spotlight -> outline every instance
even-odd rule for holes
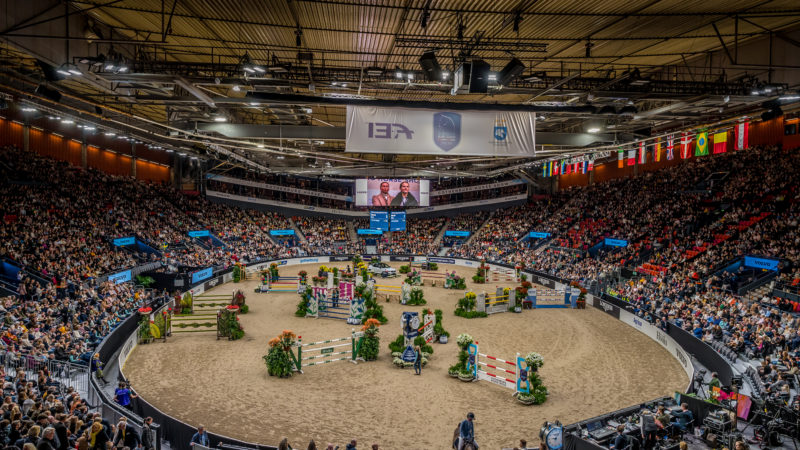
[[[69,119],[62,119],[61,123],[64,124],[74,124],[74,121]]]
[[[63,64],[55,71],[58,73],[64,76],[68,77],[72,75],[71,71],[69,69],[68,64]]]
[[[20,109],[24,112],[36,112],[37,110],[36,108],[30,107],[24,107]]]
[[[518,58],[513,58],[500,72],[497,78],[499,84],[505,86],[509,84],[521,74],[525,70],[525,66]]]
[[[383,73],[383,69],[379,67],[370,67],[366,69],[366,72],[367,76],[378,77],[376,76],[381,76]]]
[[[401,79],[403,78],[403,71],[398,67],[400,66],[396,66],[395,71],[396,78]]]
[[[600,132],[600,128],[595,127],[587,129],[587,132],[592,133],[596,133]]]
[[[488,80],[491,81],[496,81],[497,79],[497,75],[495,74],[489,74],[488,76]]]
[[[409,81],[414,79],[414,74],[415,73],[409,72],[407,76],[407,77]]]
[[[104,135],[110,137],[116,136],[115,135],[115,133],[113,132],[105,132]]]
[[[232,89],[233,91],[238,92],[242,89],[237,85],[234,85]]]
[[[217,122],[225,122],[227,121],[226,117],[222,116],[216,116],[215,118],[214,116],[214,121]]]
[[[442,77],[441,72],[442,74],[441,68],[438,62],[434,52],[430,51],[422,54],[418,61],[423,70],[425,77],[428,81],[438,81]]]
[[[449,72],[445,71],[443,72],[442,73],[442,80],[447,80],[449,76]]]

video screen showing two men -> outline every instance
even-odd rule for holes
[[[409,208],[429,206],[429,180],[370,179],[357,179],[356,184],[356,206]]]

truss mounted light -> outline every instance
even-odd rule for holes
[[[82,75],[82,73],[74,64],[68,63],[64,63],[55,71],[62,75],[67,77],[75,75],[76,76]]]

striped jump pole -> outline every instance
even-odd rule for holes
[[[339,361],[349,361],[356,365],[358,360],[364,361],[363,358],[358,357],[359,350],[364,338],[364,332],[356,332],[354,328],[350,337],[332,339],[303,344],[301,336],[298,336],[298,340],[296,344],[297,352],[296,356],[292,352],[292,358],[295,365],[294,371],[304,373],[302,368],[305,367],[327,364]],[[303,352],[307,353],[318,352],[320,353],[304,357]],[[346,348],[340,351],[336,351],[337,347],[339,349]]]
[[[468,370],[471,370],[476,381],[488,381],[499,386],[514,390],[515,395],[520,392],[525,393],[530,393],[530,383],[528,377],[528,370],[525,364],[525,360],[517,353],[515,358],[516,362],[506,360],[485,354],[479,352],[478,342],[469,345],[468,352],[469,357],[467,363]],[[481,357],[494,361],[502,365],[496,365],[479,361]],[[509,368],[510,365],[513,369]]]

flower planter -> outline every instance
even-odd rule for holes
[[[534,405],[535,403],[535,399],[533,398],[522,398],[519,396],[517,396],[515,397],[518,402],[524,405]]]
[[[516,306],[513,311],[516,313],[520,313],[522,312],[522,308],[518,306]]]
[[[460,373],[457,375],[459,379],[460,380],[464,382],[471,382],[475,379],[473,375],[472,374],[466,375]]]
[[[448,338],[446,335],[443,335],[439,336],[439,343],[443,344],[447,344],[448,340]]]

